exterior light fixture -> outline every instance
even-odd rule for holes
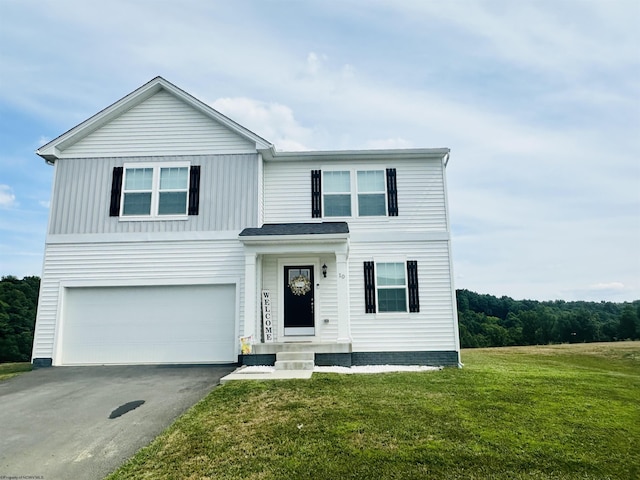
[[[322,273],[324,278],[326,278],[327,274],[327,267],[326,263],[322,265]]]

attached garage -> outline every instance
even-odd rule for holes
[[[236,289],[234,284],[214,285],[195,285],[125,286],[64,288],[62,324],[59,333],[57,363],[63,365],[86,364],[137,364],[192,363],[230,363],[236,361],[235,343]]]

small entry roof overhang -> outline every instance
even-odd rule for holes
[[[258,247],[257,251],[267,253],[271,246],[278,246],[289,251],[307,249],[319,252],[324,250],[334,252],[343,248],[336,248],[336,243],[346,247],[349,239],[349,228],[347,222],[322,222],[320,223],[301,223],[265,224],[259,228],[245,228],[239,235],[239,240],[247,247]]]

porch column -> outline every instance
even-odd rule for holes
[[[244,331],[241,336],[249,336],[253,335],[254,343],[260,340],[256,335],[256,314],[257,310],[256,303],[257,296],[256,253],[250,252],[245,252],[245,270],[244,293]]]
[[[343,253],[336,253],[337,294],[338,308],[338,336],[337,341],[341,343],[351,343],[350,328],[350,323],[349,284],[349,276],[347,259],[347,255]]]

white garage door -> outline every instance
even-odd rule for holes
[[[65,365],[78,364],[196,363],[211,362],[234,362],[235,330],[235,285],[172,285],[168,286],[145,286],[70,288],[65,289],[63,318],[61,363]]]

